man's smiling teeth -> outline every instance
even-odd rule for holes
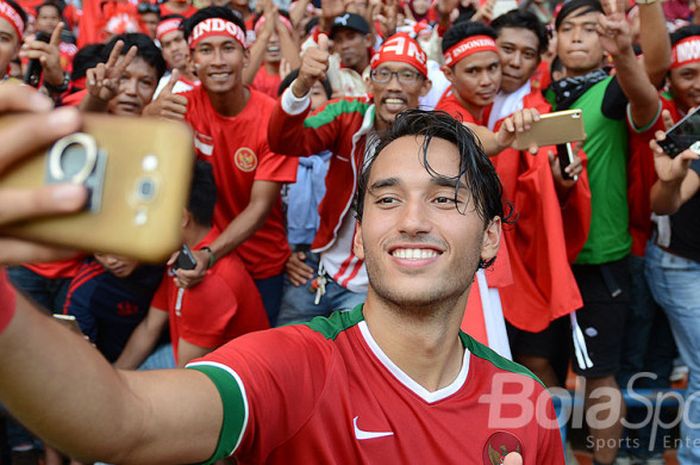
[[[406,102],[402,99],[396,98],[388,98],[384,100],[386,102],[384,103],[393,104],[403,104]]]
[[[392,252],[392,256],[402,259],[415,260],[427,259],[435,257],[439,254],[437,251],[430,249],[396,249]]]

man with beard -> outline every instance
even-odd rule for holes
[[[527,370],[499,357],[458,330],[474,270],[494,259],[500,236],[502,210],[498,178],[472,133],[447,115],[415,111],[405,114],[382,138],[362,177],[358,200],[358,231],[353,243],[358,256],[366,258],[372,282],[365,306],[305,325],[289,326],[244,336],[181,370],[145,373],[115,371],[85,341],[33,310],[25,298],[12,292],[0,276],[0,379],[0,399],[51,443],[88,462],[99,459],[112,463],[210,463],[233,454],[242,463],[376,463],[400,460],[427,463],[564,464],[561,443],[548,393]],[[84,197],[74,192],[57,205],[47,202],[41,211],[58,212],[78,208]],[[62,125],[49,126],[55,136],[76,129],[81,122],[72,114],[61,114]],[[531,406],[524,421],[507,426],[499,420],[510,420],[523,411],[523,406]],[[1,208],[11,217],[35,213],[30,209],[19,212],[5,201]],[[0,148],[0,161],[18,155]],[[515,402],[502,403],[505,389]]]
[[[177,270],[178,287],[192,287],[201,281],[217,259],[234,251],[240,256],[259,289],[272,326],[276,320],[281,298],[284,267],[290,252],[286,239],[280,195],[281,184],[295,181],[298,161],[278,155],[267,144],[267,122],[275,104],[271,98],[244,85],[242,73],[249,60],[249,53],[246,47],[244,24],[231,9],[220,7],[209,7],[199,11],[184,23],[184,32],[190,48],[192,60],[201,85],[188,92],[177,95],[186,99],[186,104],[171,105],[173,94],[167,90],[153,104],[160,109],[156,114],[175,119],[185,119],[194,131],[197,156],[213,165],[218,197],[213,222],[221,233],[206,246],[192,251],[198,265],[192,270]]]

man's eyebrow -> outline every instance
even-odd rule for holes
[[[376,181],[370,185],[368,190],[371,191],[387,187],[392,187],[400,184],[400,180],[395,177],[389,177],[391,178],[386,178]]]
[[[464,189],[466,190],[467,187],[461,179],[450,178],[442,177],[431,177],[431,183],[438,186],[445,187],[449,187],[459,189],[459,190]]]

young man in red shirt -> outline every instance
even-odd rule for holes
[[[160,93],[172,79],[176,79],[176,82],[172,88],[171,92],[176,94],[191,90],[199,81],[194,73],[190,57],[190,50],[181,27],[184,17],[177,15],[171,15],[161,19],[156,29],[156,38],[160,42],[163,57],[167,65],[169,70],[160,80],[153,98],[158,98]],[[186,101],[182,102],[186,105]]]
[[[14,297],[0,279],[0,350],[5,355],[0,364],[0,400],[53,443],[84,460],[100,459],[113,463],[209,463],[233,453],[241,463],[371,463],[399,461],[429,463],[564,464],[562,446],[548,393],[529,372],[493,353],[458,330],[474,270],[494,259],[499,243],[502,208],[498,178],[473,135],[453,119],[440,114],[412,111],[398,119],[384,136],[362,176],[358,209],[359,227],[353,244],[359,257],[366,259],[372,283],[365,306],[305,325],[290,326],[243,336],[184,370],[143,373],[119,371],[108,365],[83,339],[37,313],[21,295]],[[0,150],[0,161],[17,155]]]
[[[134,331],[115,364],[117,368],[136,369],[152,351],[166,326],[170,327],[170,338],[176,365],[182,367],[192,359],[200,357],[233,339],[246,333],[270,328],[260,296],[255,292],[250,292],[255,284],[236,254],[228,254],[217,261],[200,284],[190,289],[181,289],[166,275],[152,301],[146,317]],[[216,198],[216,192],[211,165],[202,161],[196,162],[188,205],[184,215],[182,231],[185,244],[191,249],[208,246],[220,232],[212,225]]]
[[[186,106],[180,106],[179,114],[175,114],[162,104],[171,97],[168,93],[159,97],[153,104],[162,108],[161,115],[172,118],[184,118],[194,131],[194,145],[198,157],[212,164],[218,192],[218,198],[213,221],[220,233],[208,246],[192,251],[198,263],[194,270],[178,270],[176,278],[180,287],[192,287],[203,279],[208,269],[220,258],[234,251],[238,254],[256,283],[272,325],[276,322],[281,297],[284,267],[290,252],[286,239],[280,195],[281,184],[295,181],[298,161],[276,154],[267,144],[267,123],[275,104],[274,100],[244,85],[242,75],[243,69],[248,63],[249,55],[246,45],[244,24],[229,8],[209,7],[199,11],[184,23],[184,32],[190,48],[192,60],[201,85],[188,92],[177,95],[187,98]]]

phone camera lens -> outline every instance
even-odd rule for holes
[[[137,191],[138,195],[142,200],[147,201],[152,200],[155,195],[156,191],[156,184],[154,180],[150,178],[145,178],[140,180],[138,184]]]
[[[60,166],[66,178],[72,178],[83,170],[87,161],[87,152],[85,146],[79,142],[73,142],[65,147],[62,152],[60,158]]]

